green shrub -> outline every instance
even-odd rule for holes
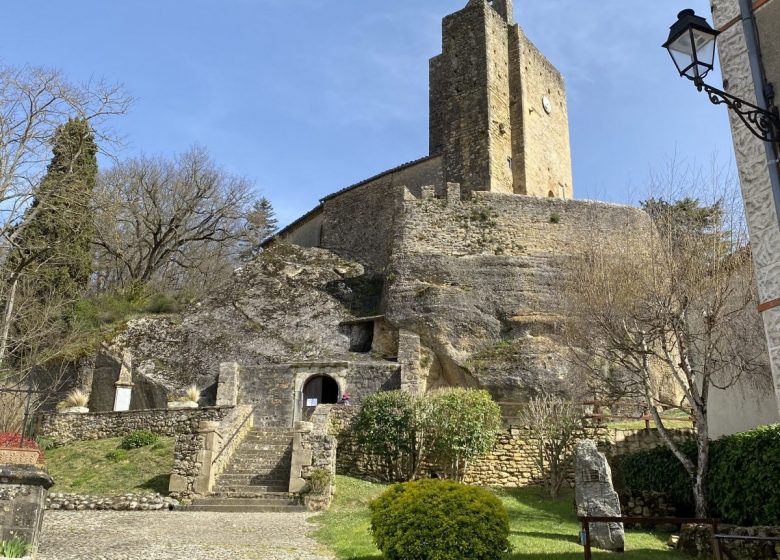
[[[559,213],[552,213],[549,218],[549,222],[553,224],[557,224],[560,223],[561,217]]]
[[[711,465],[708,479],[709,495],[717,515],[730,522],[742,525],[780,525],[780,424],[755,429],[748,432],[735,434],[713,442],[711,452]]]
[[[370,464],[376,476],[392,481],[403,481],[416,478],[423,463],[435,464],[443,477],[460,477],[468,461],[491,450],[502,428],[500,408],[486,391],[466,389],[450,389],[423,396],[415,396],[403,391],[387,391],[372,395],[364,402],[353,429],[354,440],[359,442],[361,451],[371,458]]]
[[[184,307],[175,295],[168,293],[155,293],[149,297],[144,307],[144,311],[155,314],[179,313]]]
[[[780,470],[780,424],[772,426],[761,427],[748,432],[731,435],[712,442],[710,448],[710,468],[707,480],[708,496],[712,514],[719,516],[728,522],[743,525],[780,525],[780,479],[777,474]],[[663,492],[670,496],[677,506],[687,512],[691,509],[693,500],[690,479],[681,464],[667,448],[661,447],[626,456],[622,460],[622,473],[627,489]],[[696,459],[695,443],[691,442],[682,446],[684,451],[695,463]]]
[[[666,446],[656,448],[627,455],[622,458],[621,463],[622,478],[627,489],[642,491],[662,492],[669,496],[672,502],[681,512],[689,513],[693,511],[693,495],[690,477],[680,462]],[[681,448],[695,463],[696,459],[696,444],[692,441],[681,444]]]
[[[354,435],[364,453],[372,456],[377,463],[376,474],[393,481],[411,479],[420,460],[419,435],[422,429],[418,401],[411,393],[400,391],[388,391],[374,394],[368,397],[364,402],[354,426]]]
[[[331,482],[331,472],[325,469],[318,468],[311,471],[308,482],[309,490],[312,494],[324,494],[329,487]]]
[[[18,537],[7,541],[0,541],[0,556],[8,558],[24,558],[30,550],[30,545],[22,539]]]
[[[494,560],[507,557],[510,550],[508,514],[500,500],[486,490],[446,480],[422,480],[393,486],[370,504],[371,518],[371,529],[375,543],[388,560]]]
[[[151,432],[143,430],[138,430],[130,433],[123,438],[120,444],[120,448],[124,450],[128,450],[142,447],[154,444],[158,442],[158,436]]]
[[[467,462],[490,451],[493,447],[503,429],[501,410],[487,391],[456,388],[437,392],[428,397],[430,401],[430,411],[427,423],[427,435],[431,443],[430,461],[442,466],[449,471],[448,474],[456,478],[462,478]]]
[[[114,463],[118,463],[123,461],[127,459],[128,455],[126,449],[116,449],[106,453],[105,458],[110,462]]]
[[[37,442],[38,446],[41,450],[46,451],[52,449],[56,447],[55,441],[53,439],[43,436],[36,436],[35,441]]]

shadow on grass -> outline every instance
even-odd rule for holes
[[[562,533],[548,532],[534,531],[512,530],[509,535],[521,537],[527,537],[552,540],[558,542],[563,542],[578,543],[578,535],[574,535],[570,533]]]
[[[138,485],[137,488],[152,491],[163,495],[167,495],[170,481],[170,474],[160,474]]]

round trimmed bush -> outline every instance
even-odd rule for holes
[[[508,515],[501,501],[487,490],[446,480],[421,480],[392,486],[370,504],[371,516],[371,530],[376,544],[388,560],[494,560],[506,558],[510,550]]]
[[[144,430],[138,430],[125,435],[121,442],[120,448],[126,450],[144,447],[156,443],[158,440],[158,436],[151,432]]]

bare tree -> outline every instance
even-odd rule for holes
[[[697,515],[707,515],[706,477],[709,466],[708,397],[712,387],[727,388],[743,377],[765,374],[765,351],[754,343],[759,324],[755,314],[752,269],[741,215],[731,203],[737,199],[735,184],[715,180],[709,203],[691,208],[690,199],[680,204],[655,204],[654,209],[665,208],[666,215],[655,215],[652,224],[633,224],[633,229],[609,241],[592,239],[581,257],[570,262],[567,295],[567,315],[571,318],[567,331],[577,360],[598,391],[640,398],[645,402],[664,441],[691,477]],[[658,407],[679,409],[691,413],[696,424],[697,461],[692,460],[670,439]],[[701,176],[671,166],[657,185],[686,185],[694,193]],[[693,226],[687,211],[714,209],[705,220]],[[665,384],[673,386],[672,392],[660,389]]]
[[[25,258],[10,259],[30,224],[34,223],[39,213],[47,208],[46,204],[30,206],[51,159],[52,141],[58,128],[70,119],[79,119],[88,123],[96,138],[105,146],[116,145],[115,136],[107,125],[110,117],[126,112],[131,100],[120,88],[97,81],[78,85],[68,82],[58,71],[27,66],[15,67],[0,64],[0,300],[2,308],[0,315],[0,386],[28,385],[31,371],[51,358],[62,345],[59,337],[64,309],[72,303],[56,293],[49,294],[44,301],[31,301],[26,294],[36,289],[32,287],[37,267],[52,263],[51,259]],[[36,257],[50,252],[47,247],[36,247]]]
[[[561,487],[565,481],[573,459],[575,442],[586,434],[583,419],[583,406],[565,401],[556,395],[544,394],[530,400],[521,413],[521,422],[528,430],[532,445],[535,449],[534,462],[544,478],[545,485],[551,497],[557,499]]]
[[[247,180],[229,174],[217,166],[204,149],[195,147],[172,161],[161,158],[143,157],[120,163],[100,176],[96,193],[97,260],[104,286],[124,286],[158,280],[170,285],[184,282],[201,283],[235,262],[244,231],[245,221],[251,200],[251,189]]]
[[[72,118],[83,119],[89,122],[99,144],[111,146],[117,139],[107,124],[111,116],[125,113],[132,101],[119,86],[98,82],[76,85],[69,83],[58,71],[27,66],[17,67],[0,65],[0,237],[9,245],[23,230],[17,222],[29,203],[34,189],[45,172],[51,156],[51,141],[57,128]]]

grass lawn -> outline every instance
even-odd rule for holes
[[[494,491],[505,503],[510,517],[510,540],[513,547],[512,560],[552,559],[569,560],[579,560],[583,558],[583,549],[577,542],[579,527],[574,514],[573,496],[571,491],[558,501],[549,500],[542,490],[537,488],[503,489]],[[329,547],[340,560],[379,560],[382,556],[372,543],[369,528],[368,502],[383,491],[383,486],[338,475],[336,483],[337,493],[330,511],[311,518],[319,526],[314,535],[319,542]],[[606,552],[594,551],[595,559],[633,560],[681,559],[689,557],[671,550],[666,545],[668,534],[632,530],[626,533],[626,553],[621,555]]]
[[[156,444],[138,449],[117,452],[118,457],[113,459],[106,458],[109,453],[118,450],[121,438],[76,442],[45,452],[46,465],[55,482],[52,492],[76,493],[109,496],[133,492],[156,492],[167,494],[169,480],[173,462],[174,438],[161,438]]]

